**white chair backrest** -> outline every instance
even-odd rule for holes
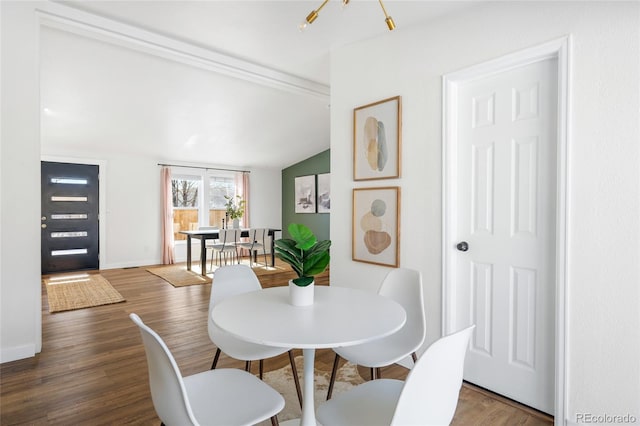
[[[197,421],[194,416],[188,400],[181,373],[170,351],[160,336],[145,324],[134,312],[128,316],[140,329],[147,359],[150,389],[155,410],[163,423],[167,425],[198,425]]]
[[[266,243],[266,239],[268,235],[268,230],[265,228],[252,228],[248,230],[249,235],[248,240],[245,246],[246,248],[252,249],[256,248],[257,249],[261,247],[258,244],[262,245],[262,249],[266,250],[267,245]],[[248,245],[252,246],[249,248]]]
[[[226,298],[231,296],[261,289],[262,287],[255,273],[248,265],[242,264],[233,264],[220,267],[215,271],[212,286],[210,300],[210,306],[220,302]]]
[[[265,228],[256,228],[251,230],[255,233],[251,234],[253,235],[252,241],[255,242],[265,245],[267,234],[267,229]]]
[[[416,350],[423,344],[426,336],[426,318],[424,306],[422,278],[420,271],[404,268],[398,268],[390,271],[383,281],[379,289],[378,293],[383,296],[390,298],[401,304],[406,311],[407,319],[405,325],[398,333],[403,334],[405,339],[413,345]]]
[[[258,290],[262,288],[260,282],[255,273],[248,265],[240,264],[235,264],[221,267],[215,271],[211,288],[210,299],[208,314],[208,325],[210,337],[212,335],[212,327],[215,327],[211,316],[211,312],[216,303],[219,303],[227,297],[247,292]]]
[[[464,362],[470,337],[475,324],[458,332],[441,338],[432,344],[418,360],[407,377],[398,401],[391,425],[447,425],[451,423],[457,406],[463,376]]]
[[[226,245],[230,245],[238,241],[238,235],[240,234],[239,230],[235,229],[221,229],[219,232],[219,239],[220,243],[226,246]]]

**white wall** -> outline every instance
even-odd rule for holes
[[[634,415],[640,422],[640,233],[639,74],[640,56],[640,3],[604,2],[512,3],[498,2],[477,6],[465,12],[411,29],[402,27],[382,37],[335,50],[332,55],[331,79],[332,259],[332,283],[375,290],[389,269],[351,261],[351,239],[334,237],[351,233],[351,188],[396,185],[402,187],[401,240],[401,266],[421,270],[426,288],[425,300],[428,316],[428,343],[440,336],[441,324],[442,92],[441,75],[570,34],[573,40],[572,53],[571,137],[569,152],[568,330],[569,334],[567,419],[575,423],[577,413]],[[403,96],[402,179],[354,183],[352,179],[352,145],[352,108],[395,95]]]
[[[278,169],[263,169],[261,170],[253,170],[250,176],[250,195],[251,199],[250,212],[250,225],[254,227],[261,227],[283,229],[282,220],[282,170]],[[268,238],[266,252],[271,253],[270,240]],[[276,233],[275,239],[282,238],[282,233]]]
[[[0,243],[2,256],[0,260],[0,362],[31,356],[41,349],[40,256],[40,168],[38,51],[37,46],[38,32],[32,4],[0,2],[1,70],[1,149],[0,185],[2,197],[2,207]]]

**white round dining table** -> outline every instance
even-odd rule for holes
[[[371,292],[350,288],[334,286],[316,286],[313,305],[302,307],[293,306],[289,302],[289,287],[275,287],[242,294],[227,298],[215,306],[211,313],[213,322],[219,327],[232,335],[249,342],[279,347],[303,349],[304,360],[302,417],[299,423],[304,426],[316,425],[314,401],[314,371],[315,349],[340,347],[364,343],[387,336],[399,330],[406,322],[406,313],[402,306],[393,300]]]

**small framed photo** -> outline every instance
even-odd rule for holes
[[[397,96],[392,98],[386,99],[370,104],[354,108],[353,147],[353,177],[355,181],[365,180],[399,178],[401,173],[401,97]]]
[[[399,267],[400,211],[400,187],[360,188],[353,189],[352,247],[352,260],[357,261],[393,267]]]
[[[295,213],[316,213],[316,182],[315,175],[295,177],[294,183],[295,187]]]
[[[322,174],[317,174],[317,213],[330,213],[330,173],[326,173]]]

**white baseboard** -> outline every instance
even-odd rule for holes
[[[162,261],[157,259],[148,259],[146,260],[141,260],[126,262],[122,262],[103,264],[100,265],[100,269],[103,270],[123,268],[141,267],[143,266],[158,265],[162,263]]]
[[[36,352],[34,344],[30,344],[26,345],[20,346],[4,349],[0,351],[0,363],[10,362],[35,356]]]

